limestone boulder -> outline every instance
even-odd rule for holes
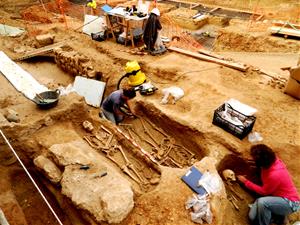
[[[42,155],[41,155],[37,157],[33,160],[33,161],[36,167],[39,168],[46,177],[52,182],[56,184],[60,182],[62,175],[62,174],[58,167],[56,166],[54,162]]]
[[[62,181],[61,179],[62,193],[71,199],[74,205],[85,212],[96,221],[100,224],[104,221],[110,223],[118,223],[125,219],[134,207],[133,194],[130,183],[116,172],[108,168],[106,176],[99,176],[103,168],[96,169],[82,170],[75,166],[67,166],[64,171]]]
[[[89,145],[82,141],[74,141],[72,142],[60,144],[55,144],[50,147],[49,150],[54,156],[54,157],[58,162],[58,164],[62,166],[73,165],[87,165],[92,164],[95,160],[94,161],[95,156],[95,152],[88,150],[90,149]]]
[[[20,121],[19,115],[15,110],[11,109],[7,109],[4,115],[6,119],[10,122],[12,122],[19,123]]]
[[[49,45],[54,43],[54,41],[55,35],[51,34],[45,34],[41,35],[37,35],[35,38],[37,42],[38,42],[41,47],[44,46]]]
[[[77,208],[82,210],[83,214],[87,215],[100,224],[104,221],[110,223],[118,223],[126,218],[133,208],[134,204],[132,187],[130,182],[124,178],[116,168],[107,163],[107,159],[94,150],[83,140],[77,140],[66,143],[53,145],[48,149],[59,165],[64,167],[64,170],[61,181],[62,193],[70,199]],[[100,175],[105,172],[105,176]]]

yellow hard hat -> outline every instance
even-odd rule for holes
[[[97,4],[95,0],[91,1],[93,2],[89,2],[88,1],[87,6],[92,8],[95,9],[97,8]]]

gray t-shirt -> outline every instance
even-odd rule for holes
[[[122,95],[123,91],[121,90],[117,90],[113,92],[103,101],[102,106],[103,109],[109,112],[111,112],[113,113],[117,111],[120,111],[120,107],[124,106],[125,102],[122,98]]]

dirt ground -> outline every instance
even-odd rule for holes
[[[94,67],[102,74],[100,79],[106,83],[105,96],[115,90],[118,80],[124,73],[124,65],[131,60],[138,60],[148,80],[158,88],[154,95],[145,96],[138,94],[133,103],[138,119],[128,119],[120,128],[160,162],[161,171],[151,167],[152,163],[142,159],[141,154],[131,151],[134,147],[126,142],[123,137],[116,135],[112,145],[122,144],[134,166],[147,182],[141,185],[128,177],[101,152],[101,160],[107,161],[126,179],[131,183],[134,194],[134,208],[123,221],[117,224],[164,225],[183,225],[194,224],[191,220],[189,211],[185,209],[185,201],[194,194],[180,179],[190,167],[205,157],[213,157],[216,161],[215,169],[219,172],[228,168],[254,179],[256,171],[252,171],[245,158],[249,156],[249,149],[251,145],[247,137],[241,140],[212,124],[214,110],[227,100],[233,98],[257,109],[256,120],[253,130],[260,133],[263,138],[262,142],[272,147],[287,166],[298,191],[300,191],[299,156],[300,150],[300,106],[298,100],[284,93],[284,87],[290,73],[279,68],[296,66],[299,59],[300,42],[296,39],[270,36],[265,30],[266,26],[260,21],[256,22],[234,19],[224,27],[220,18],[214,18],[210,21],[221,30],[213,30],[219,35],[213,48],[220,55],[249,65],[249,70],[243,72],[216,64],[203,61],[169,51],[162,55],[155,56],[132,54],[131,47],[118,44],[111,39],[103,42],[96,42],[76,28],[82,26],[83,6],[64,1],[66,20],[59,14],[55,1],[43,1],[49,11],[45,13],[39,2],[16,0],[13,5],[10,1],[2,1],[0,5],[0,23],[26,28],[28,32],[20,37],[0,37],[0,50],[12,58],[23,56],[19,49],[33,49],[38,47],[34,37],[38,34],[50,33],[55,35],[55,42],[65,41],[72,50],[89,58]],[[64,224],[97,224],[94,218],[80,205],[74,204],[69,196],[62,194],[62,186],[50,182],[32,162],[39,155],[44,155],[51,159],[49,151],[52,145],[68,143],[75,140],[83,140],[84,136],[92,138],[82,127],[83,121],[87,120],[100,130],[101,124],[114,133],[117,128],[98,117],[99,109],[86,105],[83,99],[75,94],[60,97],[57,107],[49,110],[41,110],[31,101],[13,87],[4,76],[0,76],[0,113],[5,115],[9,108],[17,112],[21,122],[15,123],[0,122],[0,128],[9,140]],[[59,224],[2,138],[0,136],[0,205],[10,225],[28,225]],[[221,1],[205,0],[200,3],[212,7],[223,7],[250,11],[263,14],[268,23],[274,19],[299,23],[300,18],[299,1],[286,0],[258,1]],[[51,89],[69,86],[74,80],[74,76],[61,69],[52,57],[38,57],[16,63],[28,72],[40,83]],[[255,200],[253,195],[236,183],[233,187],[244,197],[237,200],[238,210],[230,203],[225,194],[213,209],[214,217],[213,224],[244,225],[249,224],[247,218],[248,204]],[[174,104],[161,104],[162,89],[176,85],[184,90],[184,97]],[[176,17],[180,12],[183,17],[194,12],[172,6],[159,1],[158,5],[165,4],[165,14]],[[290,224],[300,219],[300,213],[289,215]],[[162,160],[167,150],[163,146],[173,146],[168,159]],[[122,155],[114,154],[115,160],[121,163]],[[175,34],[181,31],[180,24],[176,24]],[[59,169],[63,171],[67,168],[59,165]],[[225,184],[227,194],[231,192]],[[113,1],[114,5],[121,1]],[[280,79],[280,84],[274,83]]]

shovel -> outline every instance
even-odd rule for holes
[[[37,92],[36,95],[38,98],[40,102],[45,103],[45,99],[39,94]]]

